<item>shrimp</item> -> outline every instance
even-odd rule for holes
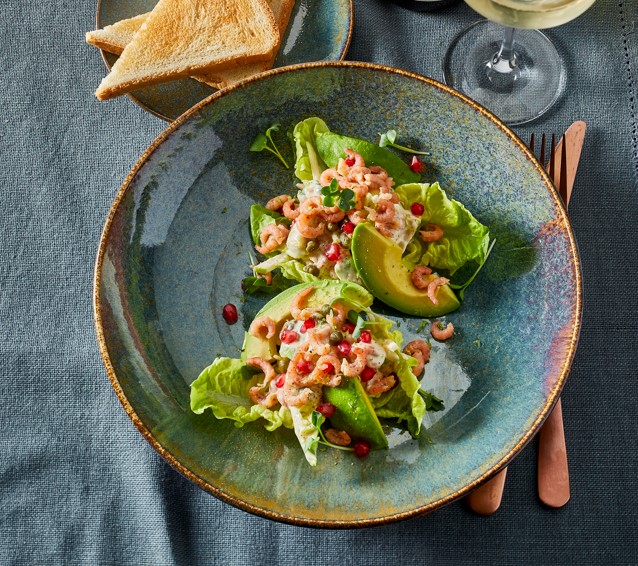
[[[399,198],[395,191],[388,187],[381,187],[380,192],[379,201],[386,201],[395,204],[399,202]]]
[[[315,309],[306,308],[302,308],[302,306],[306,300],[308,296],[312,294],[314,290],[314,287],[308,287],[298,293],[293,300],[291,306],[291,311],[292,317],[296,320],[304,320],[310,317],[314,313]]]
[[[393,388],[396,383],[396,378],[394,374],[389,374],[384,376],[381,372],[377,371],[373,377],[365,385],[367,393],[372,396],[377,396]]]
[[[326,430],[324,434],[327,440],[331,443],[338,446],[349,446],[351,443],[351,438],[347,432],[331,428]]]
[[[273,278],[272,273],[268,272],[269,273],[258,274],[257,276],[264,279],[267,285],[271,285],[272,284],[272,280]]]
[[[314,369],[310,377],[313,379],[314,384],[328,385],[332,387],[337,386],[341,383],[341,375],[337,374],[337,370],[340,366],[340,360],[336,355],[332,354],[320,356],[317,361]]]
[[[292,200],[288,200],[283,204],[282,211],[284,216],[289,219],[292,220],[296,219],[299,216],[300,212],[296,202]]]
[[[431,333],[434,339],[441,341],[445,341],[454,335],[454,326],[450,321],[444,329],[442,326],[443,323],[441,321],[437,321],[432,324],[431,329]]]
[[[367,358],[364,352],[360,352],[356,353],[353,361],[351,362],[346,358],[343,359],[341,363],[341,371],[345,376],[350,377],[354,377],[360,375],[365,368],[367,364]]]
[[[440,226],[433,224],[425,224],[425,230],[421,230],[420,234],[423,241],[428,243],[437,241],[441,239],[444,235],[444,231]]]
[[[260,240],[262,245],[256,245],[255,248],[259,253],[266,254],[275,250],[285,242],[289,234],[289,230],[286,226],[275,224],[270,224],[265,226],[260,235]]]
[[[411,278],[412,282],[414,286],[418,289],[425,289],[428,287],[430,280],[429,282],[428,276],[432,274],[432,269],[426,266],[418,266],[412,271]]]
[[[416,359],[418,365],[412,367],[412,371],[415,376],[419,376],[423,370],[425,363],[429,362],[430,354],[430,346],[424,340],[415,340],[408,343],[403,349],[404,353]]]
[[[360,223],[365,221],[367,218],[367,212],[364,210],[352,210],[347,213],[348,220],[356,226]]]
[[[271,409],[278,401],[278,388],[276,385],[275,381],[271,381],[267,392],[262,386],[254,386],[249,389],[249,397],[254,404],[258,404]]]
[[[316,215],[322,212],[322,198],[318,196],[306,198],[300,205],[299,210],[301,214],[306,214],[311,216]]]
[[[276,373],[270,362],[260,357],[251,357],[246,360],[246,365],[260,369],[261,369],[264,374],[265,378],[261,386],[262,388],[275,377]]]
[[[344,305],[339,302],[334,302],[331,306],[331,311],[326,317],[326,321],[332,326],[339,326],[345,322],[348,315],[348,311]]]
[[[365,175],[365,180],[371,190],[382,189],[390,189],[394,183],[393,179],[388,174],[383,168],[376,166],[371,166],[369,169],[369,173]]]
[[[341,221],[345,216],[345,211],[336,206],[331,207],[323,206],[320,215],[324,218],[326,222],[331,222],[336,223]]]
[[[435,306],[439,304],[438,298],[437,300],[436,296],[436,292],[439,287],[447,284],[450,282],[449,279],[442,277],[438,277],[429,282],[427,289],[427,293],[429,298]]]
[[[330,327],[326,325],[321,325],[308,330],[307,329],[308,341],[305,343],[308,344],[308,350],[312,353],[322,356],[330,353],[331,347],[328,340],[330,332]]]
[[[265,208],[272,211],[277,211],[281,209],[285,203],[292,200],[290,196],[286,195],[280,195],[269,200],[266,204]]]
[[[377,204],[377,208],[370,213],[370,219],[373,220],[375,227],[381,234],[387,237],[391,237],[392,233],[391,230],[395,229],[397,225],[397,220],[395,216],[395,211],[394,204],[386,200],[380,200]]]
[[[249,328],[249,334],[255,337],[260,338],[270,339],[274,336],[276,331],[275,322],[270,318],[266,316],[262,316],[254,319]]]
[[[345,148],[344,150],[346,154],[349,159],[354,159],[354,163],[352,167],[365,167],[365,162],[363,158],[360,154],[349,148]]]
[[[325,223],[322,218],[318,217],[318,216],[301,213],[297,218],[297,228],[302,237],[310,239],[314,239],[324,234],[326,228]]]
[[[309,405],[317,406],[321,398],[321,387],[300,387],[289,380],[285,380],[284,387],[280,390],[280,394],[278,397],[282,405],[290,407],[301,407]]]

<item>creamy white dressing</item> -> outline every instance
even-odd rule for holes
[[[392,233],[391,239],[395,241],[401,248],[403,253],[404,252],[408,244],[415,234],[420,224],[421,219],[411,213],[411,211],[404,208],[399,204],[394,204],[395,214],[395,218],[397,221],[397,228],[389,231]]]
[[[308,241],[306,238],[301,235],[297,227],[296,223],[293,223],[290,230],[286,243],[287,251],[288,255],[296,259],[304,257],[307,253],[305,248]]]
[[[366,346],[367,351],[366,356],[366,365],[374,369],[379,369],[384,362],[386,358],[386,350],[378,343],[373,340],[368,344]]]
[[[297,334],[297,338],[294,342],[287,344],[282,342],[280,346],[279,352],[282,357],[292,359],[296,354],[300,346],[309,340],[307,333],[301,333],[301,328],[305,321],[291,321],[284,326],[285,329],[294,330]]]
[[[351,281],[360,284],[362,284],[361,280],[358,276],[352,260],[348,253],[348,257],[338,261],[334,267],[335,273],[338,278],[343,281]]]

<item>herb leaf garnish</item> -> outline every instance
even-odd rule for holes
[[[319,443],[338,449],[346,451],[351,451],[355,450],[352,447],[336,445],[328,441],[325,437],[321,428],[322,424],[325,422],[325,418],[322,414],[317,411],[313,411],[311,417],[311,421],[312,425],[316,428],[320,436]]]
[[[388,130],[386,133],[380,134],[380,139],[379,146],[382,147],[390,146],[405,152],[421,155],[430,155],[430,152],[418,151],[408,147],[400,145],[395,143],[397,136],[396,130]]]
[[[277,156],[287,170],[289,167],[272,138],[272,132],[279,131],[280,125],[278,124],[274,124],[268,128],[265,133],[259,133],[254,139],[249,149],[252,152],[259,152],[266,150]]]
[[[336,179],[332,179],[330,185],[322,188],[320,193],[324,196],[322,202],[324,206],[331,207],[336,203],[341,210],[347,211],[354,207],[354,201],[355,193],[351,189],[347,189],[340,190]]]

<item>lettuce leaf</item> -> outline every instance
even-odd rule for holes
[[[301,283],[311,283],[320,280],[317,277],[303,270],[304,265],[305,264],[295,259],[291,259],[290,259],[289,255],[287,260],[279,265],[282,275],[288,279],[292,279]]]
[[[423,247],[420,240],[416,237],[414,237],[407,243],[406,249],[402,258],[402,263],[408,270],[412,271],[420,262],[421,258],[423,254]]]
[[[250,212],[250,222],[251,234],[254,244],[260,244],[260,234],[267,225],[276,223],[289,225],[290,220],[274,211],[272,211],[259,204],[251,205]]]
[[[210,408],[217,419],[234,419],[236,427],[241,427],[246,423],[262,418],[267,421],[265,429],[272,431],[282,426],[289,428],[293,428],[293,421],[289,410],[283,407],[275,411],[266,408],[260,405],[253,405],[248,394],[249,389],[258,383],[261,378],[260,374],[249,375],[246,366],[241,360],[229,358],[217,358],[210,366],[203,370],[199,376],[191,385],[191,393],[190,397],[191,409],[194,413],[199,414]]]
[[[298,439],[308,463],[312,466],[316,466],[317,462],[317,457],[316,453],[319,442],[319,430],[312,421],[313,408],[301,408],[291,407],[289,410],[291,415],[295,433]]]
[[[308,181],[313,179],[318,179],[321,172],[327,168],[318,155],[316,145],[316,139],[318,135],[329,132],[329,128],[324,121],[316,117],[311,117],[296,124],[293,133],[296,153],[295,174],[301,181]]]
[[[444,235],[440,240],[428,244],[421,258],[419,263],[439,269],[446,269],[452,274],[466,263],[473,260],[480,264],[485,261],[489,245],[489,229],[483,225],[460,203],[447,197],[446,193],[440,188],[439,184],[412,183],[396,187],[396,191],[403,205],[408,208],[415,202],[422,203],[426,209],[421,220],[425,223],[432,223],[441,227],[444,231]]]

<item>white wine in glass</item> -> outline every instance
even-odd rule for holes
[[[558,99],[564,87],[565,75],[563,61],[552,43],[539,29],[561,25],[577,17],[594,4],[595,0],[464,0],[467,4],[480,14],[488,18],[471,25],[456,36],[445,55],[443,63],[444,80],[447,84],[469,96],[493,112],[509,125],[523,124],[537,118],[549,109]]]

